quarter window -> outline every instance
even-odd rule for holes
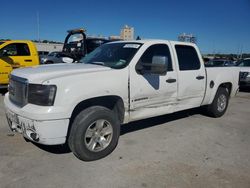
[[[198,55],[194,47],[190,46],[180,45],[176,45],[175,47],[178,59],[179,67],[179,68],[181,71],[192,70],[196,70],[200,69],[200,61],[198,57]]]

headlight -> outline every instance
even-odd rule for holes
[[[250,78],[250,73],[248,73],[247,78]]]
[[[54,104],[54,100],[56,95],[56,91],[57,89],[55,85],[47,85],[33,84],[29,84],[28,93],[28,103],[44,106],[51,106]]]
[[[41,58],[41,62],[43,63],[46,62],[47,59],[45,58]]]

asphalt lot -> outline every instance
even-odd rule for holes
[[[156,188],[160,187],[175,188],[183,187],[188,188],[201,187],[246,188],[250,188],[250,92],[240,92],[237,97],[232,99],[227,113],[221,118],[216,119],[207,117],[200,114],[198,110],[191,110],[141,121],[122,126],[122,130],[120,140],[118,145],[114,152],[106,158],[92,162],[83,162],[79,160],[63,146],[49,147],[41,147],[25,141],[20,134],[13,135],[9,130],[5,118],[3,106],[3,96],[0,96],[0,188],[12,187],[35,188],[54,187],[66,188],[71,187],[145,187]]]

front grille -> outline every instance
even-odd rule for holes
[[[25,106],[27,103],[27,96],[28,80],[23,78],[11,75],[9,85],[9,97],[10,101],[11,101],[18,106],[21,107]]]
[[[246,77],[247,77],[249,73],[247,72],[240,72],[240,79],[246,79]]]

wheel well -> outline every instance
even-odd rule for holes
[[[229,96],[231,95],[232,85],[232,83],[228,82],[227,83],[223,83],[219,85],[219,89],[220,87],[225,88],[228,90]]]
[[[89,107],[94,106],[102,106],[107,108],[113,111],[118,118],[118,120],[122,123],[124,119],[124,114],[125,110],[123,101],[120,97],[116,96],[105,96],[101,97],[97,97],[85,100],[77,104],[77,105],[74,109],[71,115],[71,120],[69,121],[73,121],[76,116],[83,110]]]

